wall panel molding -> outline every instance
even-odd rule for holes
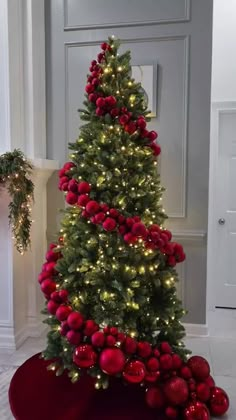
[[[117,21],[102,23],[102,22],[94,24],[94,23],[72,24],[70,26],[69,19],[69,15],[68,0],[64,0],[63,4],[64,10],[64,31],[74,31],[92,29],[98,29],[115,28],[126,27],[147,26],[165,24],[182,23],[190,21],[190,11],[191,7],[190,0],[183,0],[183,11],[182,16],[167,16],[160,19],[136,20],[131,20],[116,22]]]

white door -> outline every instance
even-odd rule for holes
[[[209,279],[210,284],[207,292],[212,295],[212,301],[215,307],[230,308],[236,309],[236,103],[222,103],[220,104],[215,104],[212,113],[212,152],[211,191],[210,206],[214,206],[210,210],[209,217],[210,229],[211,229],[208,246],[209,254],[211,269],[208,274],[213,277]]]

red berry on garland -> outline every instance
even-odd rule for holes
[[[161,147],[157,144],[156,143],[152,143],[149,147],[152,149],[154,156],[156,156],[160,155],[161,151]]]
[[[48,275],[54,275],[58,272],[55,270],[56,262],[51,262],[49,263],[45,263],[44,266],[45,271],[47,271]]]
[[[218,387],[212,387],[210,391],[210,399],[208,403],[211,415],[216,416],[220,416],[224,415],[227,411],[229,407],[229,400],[228,396],[224,390]]]
[[[178,354],[173,354],[172,357],[173,369],[177,370],[180,369],[183,364],[183,362],[181,358]]]
[[[66,162],[63,167],[65,170],[65,171],[69,171],[72,167],[75,167],[75,164],[72,162]]]
[[[72,192],[68,192],[66,195],[66,202],[71,205],[77,204],[76,203],[78,199],[78,195]]]
[[[167,260],[168,264],[173,267],[176,265],[176,260],[174,256],[169,256]]]
[[[45,294],[50,296],[52,292],[54,292],[56,289],[56,283],[53,281],[49,279],[45,279],[41,284],[41,289],[44,294],[45,292]]]
[[[87,86],[86,84],[85,91],[89,94],[91,93],[94,92],[95,88],[92,84],[88,84]]]
[[[81,181],[78,185],[78,192],[81,194],[85,194],[90,192],[91,190],[91,186],[89,185],[90,184],[84,181]]]
[[[91,95],[90,93],[88,98],[90,102],[96,103],[97,98],[97,94],[95,93],[91,93]]]
[[[81,207],[85,207],[90,200],[89,195],[87,194],[83,194],[79,196],[78,199],[77,204]]]
[[[104,43],[101,44],[101,49],[105,51],[106,49],[107,51],[107,47],[110,46],[108,44],[104,42]]]
[[[119,214],[119,211],[113,208],[112,207],[109,211],[109,215],[113,218],[116,218],[114,219],[118,218]]]
[[[198,383],[196,386],[196,394],[198,399],[203,402],[207,402],[209,400],[210,396],[210,387],[203,382],[202,383]]]
[[[117,336],[117,342],[122,343],[120,344],[124,343],[124,342],[126,338],[126,337],[124,333],[118,333]]]
[[[162,342],[160,345],[160,349],[161,353],[165,353],[170,354],[172,353],[172,349],[169,343],[167,342]]]
[[[200,381],[204,381],[205,379],[209,377],[210,371],[210,367],[208,362],[207,361],[207,360],[200,356],[193,356],[188,360],[187,364],[190,369],[191,369],[192,373],[193,376]]]
[[[61,190],[66,192],[67,190],[68,192],[68,183],[63,183],[61,186],[60,190],[61,188]]]
[[[204,382],[206,382],[204,383],[210,387],[208,388],[211,388],[215,386],[215,382],[213,378],[211,377],[213,376],[209,376]]]
[[[147,405],[152,408],[156,408],[160,409],[164,407],[166,400],[165,396],[161,388],[159,387],[151,387],[146,391],[145,398]]]
[[[152,350],[151,345],[147,342],[139,342],[137,348],[137,352],[140,357],[145,358],[149,357],[151,354]]]
[[[158,136],[157,132],[153,131],[150,131],[148,134],[148,138],[150,141],[154,141]]]
[[[146,372],[145,367],[145,366],[141,361],[137,360],[133,360],[133,361],[128,362],[125,367],[123,372],[123,376],[124,378],[127,382],[135,384],[140,383],[144,380]]]
[[[97,355],[94,350],[92,346],[87,344],[80,344],[75,350],[73,356],[73,362],[78,366],[82,368],[91,368],[95,364],[97,359]]]
[[[109,231],[111,231],[115,229],[116,227],[116,222],[113,218],[109,218],[109,217],[103,222],[103,226],[104,230]]]
[[[86,207],[86,211],[89,215],[93,215],[97,213],[98,212],[100,207],[98,203],[96,201],[92,200],[91,200],[87,203]]]
[[[110,115],[115,118],[116,117],[120,114],[120,112],[119,108],[113,108],[112,110],[111,108]]]
[[[172,357],[170,354],[162,354],[160,357],[160,368],[167,371],[167,370],[171,370],[173,368],[173,364]]]
[[[92,83],[92,85],[96,87],[97,86],[100,84],[100,80],[97,78],[93,78]]]
[[[72,308],[70,306],[62,305],[57,309],[56,313],[56,317],[59,321],[63,321],[66,320],[72,311]]]
[[[110,330],[110,334],[114,336],[117,336],[118,332],[118,329],[115,327],[111,327]]]
[[[137,121],[137,123],[138,127],[142,130],[145,129],[146,125],[147,125],[145,119],[141,117],[139,117]]]
[[[49,262],[56,261],[59,257],[59,253],[56,253],[51,250],[49,250],[46,254],[46,260]]]
[[[109,334],[106,338],[106,345],[109,347],[114,347],[116,343],[116,338],[114,336],[110,335]]]
[[[104,203],[100,205],[100,208],[104,213],[108,212],[109,208],[107,204]]]
[[[78,345],[81,341],[82,338],[81,333],[80,333],[76,331],[72,331],[72,330],[67,332],[66,337],[70,344],[74,345]]]
[[[189,396],[189,392],[188,387],[186,381],[179,377],[174,377],[170,379],[164,384],[164,392],[166,396],[169,403],[175,405],[180,405],[186,402]]]
[[[61,302],[62,304],[62,299],[60,298],[59,291],[55,291],[51,293],[50,298],[55,302],[60,304]]]
[[[126,234],[124,233],[126,233],[128,228],[124,225],[120,225],[122,226],[119,226],[118,230],[119,232],[122,236]]]
[[[166,414],[167,419],[172,419],[174,420],[179,418],[179,414],[177,409],[173,407],[167,407],[165,411],[165,416]]]
[[[101,352],[99,362],[100,367],[103,372],[109,375],[117,375],[117,374],[122,372],[124,368],[125,364],[125,356],[123,352],[120,349],[116,348],[108,348],[110,349],[105,349]]]
[[[83,315],[80,313],[75,311],[71,313],[70,314],[67,320],[68,324],[71,329],[76,330],[80,329],[83,325],[84,321]]]
[[[202,404],[204,403],[197,401],[195,401],[191,403],[184,409],[183,415],[183,419],[186,420],[210,420],[210,416],[209,411],[205,404]]]
[[[49,274],[48,276],[48,272],[44,271],[40,273],[38,277],[38,282],[41,284],[43,280],[46,280],[44,279],[48,278]]]
[[[83,330],[84,335],[89,336],[90,336],[97,331],[98,331],[99,327],[98,326],[95,322],[94,320],[86,320],[85,325],[84,332]]]
[[[102,331],[98,331],[94,333],[91,338],[91,343],[92,341],[93,346],[98,347],[103,347],[105,342],[105,336],[103,332]]]
[[[47,309],[50,314],[55,315],[57,310],[59,306],[59,303],[54,302],[56,301],[51,300],[49,301],[48,301],[47,305]]]
[[[158,370],[160,365],[158,359],[154,357],[152,357],[147,361],[146,366],[148,371],[154,372]]]

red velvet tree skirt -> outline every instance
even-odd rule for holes
[[[135,386],[125,386],[119,381],[113,381],[109,388],[104,391],[95,391],[93,381],[89,376],[83,378],[75,384],[72,384],[66,374],[56,378],[55,373],[46,369],[47,365],[51,363],[39,358],[39,353],[28,360],[17,370],[12,379],[9,390],[9,396],[10,406],[14,417],[18,420],[145,420],[157,420],[161,418],[157,412],[150,409],[146,406],[144,396],[145,391],[139,387]]]

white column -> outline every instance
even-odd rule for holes
[[[14,349],[18,346],[29,336],[39,335],[41,326],[40,312],[42,300],[37,281],[37,277],[46,251],[47,213],[46,191],[47,182],[52,173],[58,168],[58,162],[46,159],[46,115],[45,92],[45,36],[44,1],[32,0],[1,0],[0,15],[0,117],[0,153],[11,151],[15,148],[20,148],[32,162],[34,166],[33,179],[35,186],[35,202],[32,216],[35,221],[32,227],[32,248],[23,256],[19,255],[14,248],[8,223],[8,210],[9,198],[5,189],[0,189],[0,262],[1,270],[0,293],[0,348]]]

